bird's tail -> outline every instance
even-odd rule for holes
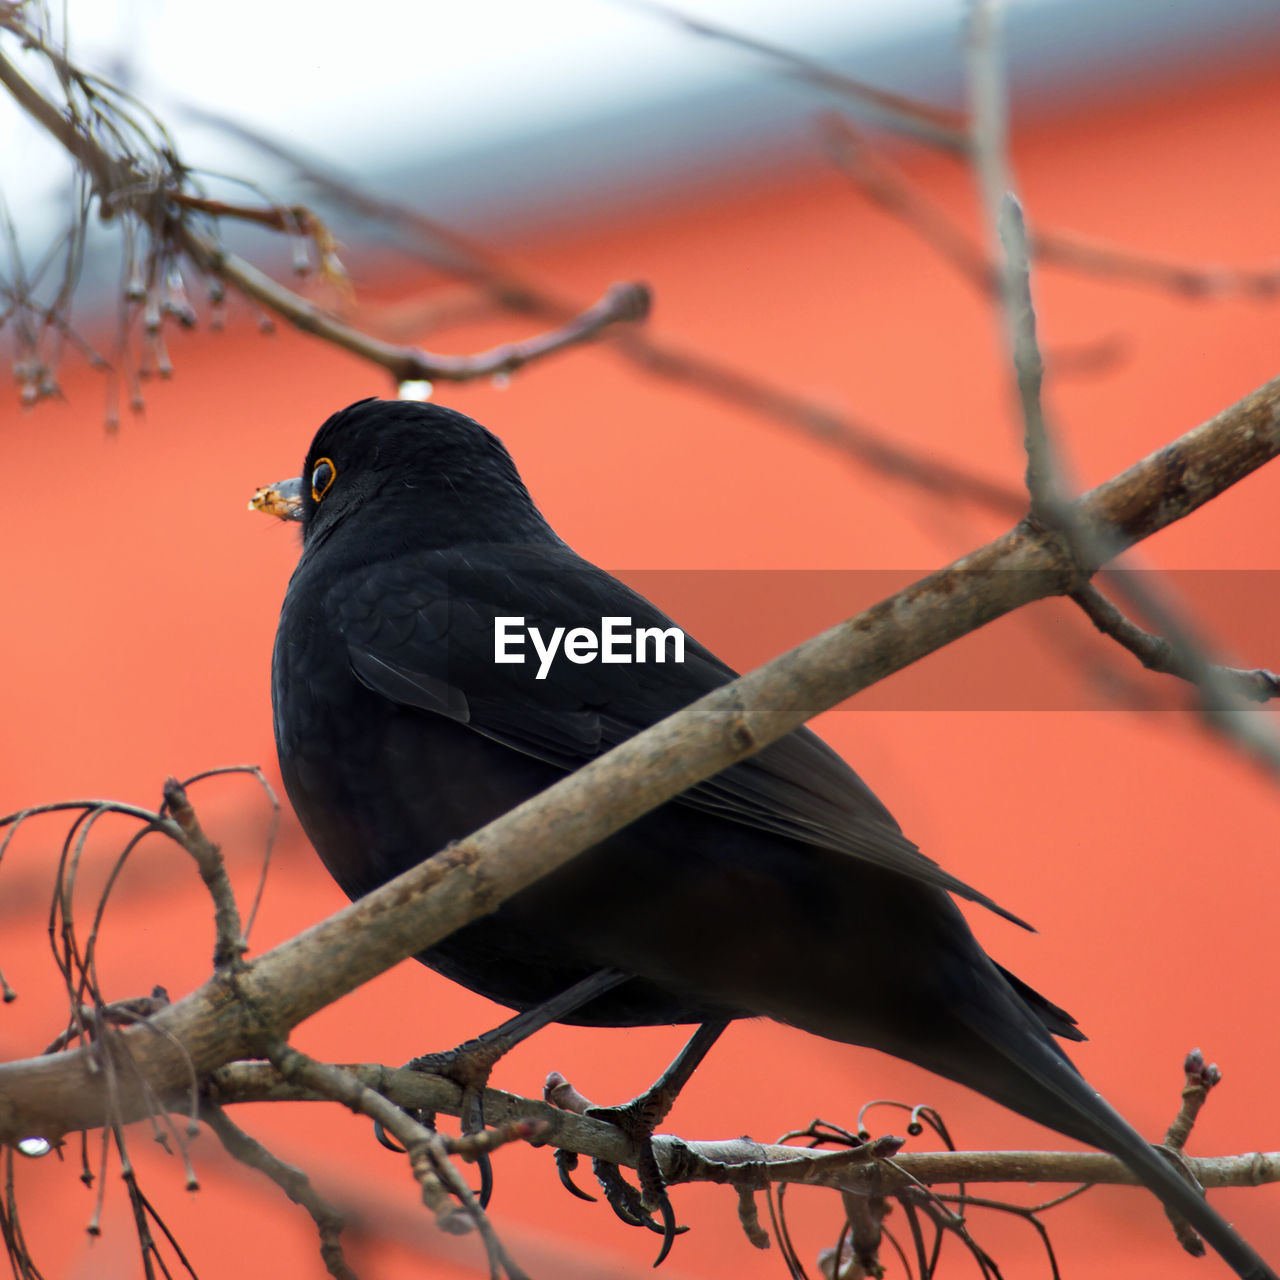
[[[1145,1139],[1091,1087],[1049,1037],[1026,1025],[1012,1035],[1009,1023],[1001,1019],[988,1020],[979,1015],[962,1019],[1007,1064],[1008,1095],[1001,1097],[991,1089],[992,1076],[985,1071],[981,1089],[1022,1114],[1118,1157],[1168,1208],[1185,1219],[1243,1280],[1277,1280],[1276,1272],[1205,1199],[1201,1190],[1178,1171],[1173,1162]]]

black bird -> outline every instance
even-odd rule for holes
[[[664,805],[418,956],[447,977],[515,1010],[532,1010],[570,991],[555,1013],[561,1021],[594,1026],[709,1023],[706,1044],[730,1018],[764,1015],[837,1041],[874,1047],[953,1079],[1050,1128],[1119,1156],[1166,1205],[1186,1217],[1242,1278],[1276,1280],[1273,1272],[1186,1180],[1084,1081],[1053,1038],[1082,1039],[1070,1016],[987,957],[952,898],[955,894],[1008,914],[924,857],[858,776],[813,733],[801,729]],[[664,630],[675,625],[652,604],[570,550],[539,513],[501,441],[468,417],[436,405],[365,399],[332,416],[317,433],[305,460],[301,485],[302,555],[285,597],[272,662],[275,730],[284,783],[304,830],[346,894],[360,896],[550,785],[572,770],[736,675],[689,637],[682,662],[614,664],[554,658],[546,672],[526,639],[524,664],[494,661],[497,618],[520,618],[549,638],[556,627],[601,629],[606,617]]]

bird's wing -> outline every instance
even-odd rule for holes
[[[343,575],[329,587],[325,608],[345,637],[352,671],[366,687],[393,702],[451,718],[503,745],[570,772],[733,678],[737,673],[688,636],[682,662],[630,664],[573,663],[559,651],[541,680],[539,656],[526,638],[523,664],[495,662],[495,619],[520,618],[546,638],[558,627],[586,626],[598,634],[604,616],[630,618],[634,627],[670,628],[676,625],[650,602],[562,546],[504,546],[413,553]],[[844,853],[968,898],[1027,928],[1026,923],[939,867],[904,836],[887,810],[841,757],[808,729],[800,729],[681,794],[675,802],[757,829]]]

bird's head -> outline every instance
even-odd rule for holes
[[[371,532],[394,529],[397,541],[411,540],[417,546],[445,546],[468,542],[539,542],[556,538],[534,505],[507,450],[497,437],[463,413],[431,403],[373,398],[358,401],[333,415],[320,427],[309,448],[299,477],[259,489],[249,506],[287,520],[301,521],[305,548],[324,540],[337,529],[357,525]]]

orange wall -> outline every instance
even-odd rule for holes
[[[338,405],[388,389],[377,372],[296,334],[260,338],[242,312],[225,335],[173,336],[177,379],[150,388],[147,415],[104,439],[95,377],[67,371],[67,400],[24,416],[5,400],[3,761],[0,810],[74,794],[156,803],[163,776],[252,759],[274,772],[267,676],[276,612],[297,549],[293,532],[244,511],[256,484],[295,473],[314,427]],[[896,699],[910,710],[833,713],[819,727],[873,784],[925,851],[1039,925],[1033,937],[984,917],[976,926],[1000,960],[1077,1014],[1092,1040],[1074,1055],[1087,1075],[1140,1129],[1158,1136],[1177,1107],[1182,1053],[1199,1043],[1227,1072],[1192,1141],[1197,1154],[1280,1148],[1273,1065],[1280,1051],[1274,1016],[1277,788],[1177,712],[931,710],[927,682]],[[908,443],[1018,483],[1018,433],[989,310],[904,229],[873,211],[817,160],[677,203],[641,223],[617,216],[564,237],[511,246],[523,266],[586,299],[614,278],[643,277],[657,289],[653,330],[860,416]],[[441,388],[440,398],[484,420],[506,439],[550,520],[583,554],[616,569],[930,569],[1000,528],[972,510],[946,511],[772,424],[642,376],[604,348],[531,368],[510,385]],[[1041,121],[1017,140],[1017,164],[1030,216],[1163,255],[1244,264],[1276,259],[1280,85],[1260,74]],[[1095,483],[1276,374],[1276,302],[1194,302],[1046,270],[1038,280],[1041,332],[1051,352],[1117,338],[1124,357],[1110,372],[1052,379],[1049,405],[1081,483]],[[1057,1145],[1061,1141],[913,1068],[771,1025],[736,1025],[700,1072],[671,1122],[685,1136],[774,1135],[819,1115],[849,1125],[864,1099],[889,1096],[939,1105],[961,1146]],[[320,1107],[246,1110],[239,1119],[392,1235],[391,1245],[357,1239],[352,1261],[377,1276],[477,1274],[478,1245],[444,1240],[419,1216],[401,1161],[376,1147],[364,1122]],[[132,1140],[147,1182],[204,1277],[320,1274],[309,1224],[270,1187],[228,1169],[207,1133],[193,1144],[205,1187],[194,1199],[140,1127]],[[189,990],[207,974],[210,916],[193,872],[161,847],[143,851],[109,919],[102,957],[111,994]],[[560,1191],[547,1153],[517,1150],[499,1158],[495,1222],[536,1275],[647,1275],[655,1241]],[[299,1045],[331,1059],[398,1061],[458,1041],[498,1020],[500,1011],[410,963],[301,1027]],[[1,964],[22,997],[0,1013],[0,1043],[9,1057],[38,1051],[62,1025],[43,931],[60,830],[48,821],[21,836],[0,871]],[[1183,1258],[1149,1196],[1097,1191],[1049,1218],[1065,1274],[1141,1278],[1225,1273]],[[113,1166],[107,1234],[90,1247],[81,1230],[93,1207],[70,1159],[21,1165],[23,1219],[48,1276],[139,1273]],[[534,1094],[552,1067],[604,1102],[643,1087],[677,1048],[679,1032],[553,1029],[501,1064],[494,1083]],[[1168,568],[1280,569],[1280,473],[1273,468],[1152,541],[1143,557]],[[693,1230],[678,1241],[667,1277],[779,1276],[782,1259],[748,1247],[723,1189],[679,1188],[674,1203]],[[260,950],[340,905],[340,896],[289,824],[252,943]],[[218,783],[194,795],[248,899],[262,819],[249,785]],[[1044,638],[1087,634],[1064,610],[1048,605],[994,628],[999,660],[1060,672]],[[1275,630],[1248,625],[1276,580],[1260,572],[1231,578],[1239,661],[1277,665]],[[1280,1191],[1268,1189],[1215,1196],[1263,1252],[1280,1259]],[[978,1218],[975,1229],[1011,1276],[1048,1274],[1028,1227]],[[839,1226],[831,1197],[794,1195],[803,1256],[833,1243]],[[913,159],[912,172],[952,208],[970,208],[968,178],[946,161]],[[731,596],[700,630],[728,649],[740,627]],[[803,637],[814,620],[791,617],[770,632],[766,652]],[[518,334],[518,324],[459,335],[456,350]]]

